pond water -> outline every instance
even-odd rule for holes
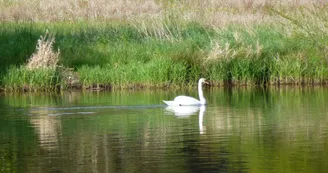
[[[177,95],[183,94],[197,96],[196,92],[192,90],[153,90],[98,92],[29,93],[13,94],[4,93],[0,94],[0,172],[158,172],[324,172],[328,170],[328,88],[291,88],[249,89],[245,88],[237,89],[214,89],[206,88],[204,92],[209,104],[205,107],[189,107],[169,108],[164,106],[162,100],[172,99]]]

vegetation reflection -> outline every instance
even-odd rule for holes
[[[321,172],[326,169],[327,152],[324,148],[327,142],[328,109],[325,105],[325,99],[328,95],[327,88],[277,88],[252,90],[246,88],[229,90],[225,89],[213,89],[205,93],[210,104],[204,109],[200,108],[192,112],[187,116],[179,114],[178,110],[171,111],[160,105],[163,98],[171,97],[177,93],[164,91],[106,92],[86,92],[54,94],[22,94],[1,96],[1,130],[0,137],[3,144],[0,151],[2,167],[4,171],[18,172],[25,171],[32,172],[49,168],[59,171],[64,169],[75,172],[85,171],[112,172],[141,172],[150,171],[165,172],[169,170],[176,172],[203,171],[269,172],[294,172],[298,171],[315,172]],[[196,94],[189,90],[191,95]]]

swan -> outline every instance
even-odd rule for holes
[[[198,82],[198,90],[199,100],[196,99],[192,97],[186,96],[178,96],[172,101],[167,101],[163,100],[164,103],[169,106],[183,106],[200,105],[205,105],[206,103],[206,99],[204,97],[202,89],[202,84],[204,83],[208,84],[205,79],[206,78],[200,78]]]

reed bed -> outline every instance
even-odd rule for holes
[[[326,6],[326,0],[233,0],[229,1],[223,0],[191,0],[187,1],[175,0],[113,0],[109,1],[103,0],[61,0],[57,1],[53,0],[0,0],[0,21],[32,21],[37,22],[41,21],[46,22],[71,21],[94,21],[107,22],[127,20],[131,20],[136,21],[152,19],[161,19],[166,17],[168,13],[172,16],[181,18],[186,21],[194,21],[203,23],[208,25],[221,26],[225,26],[232,23],[245,24],[264,23],[262,22],[276,21],[275,17],[268,14],[265,9],[273,7],[278,8],[285,8],[292,9],[304,6],[314,5],[321,6]]]
[[[0,57],[2,61],[0,73],[1,87],[7,90],[51,90],[64,86],[71,89],[73,77],[80,88],[85,89],[110,89],[156,87],[195,86],[198,78],[203,77],[208,78],[213,86],[298,85],[304,85],[327,84],[328,76],[327,19],[328,15],[326,3],[319,1],[268,1],[264,0],[244,1],[201,1],[197,0],[187,1],[154,1],[150,0],[101,2],[73,0],[65,1],[65,6],[54,7],[55,2],[38,0],[34,1],[38,6],[29,5],[26,0],[16,1],[9,0],[0,2],[0,46],[1,52]],[[32,55],[38,55],[35,51],[40,45],[40,35],[44,35],[47,31],[53,34],[53,41],[47,49],[52,51],[54,55],[58,55],[54,68],[29,70],[26,65]],[[66,74],[59,70],[58,65],[67,68],[73,68],[74,73]],[[19,13],[13,9],[24,7]]]

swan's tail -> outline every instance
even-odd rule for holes
[[[173,105],[173,101],[167,101],[163,100],[163,101],[166,105],[171,106]]]

